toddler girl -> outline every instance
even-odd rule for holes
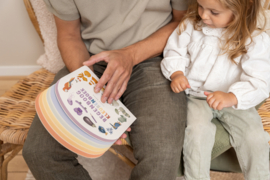
[[[259,13],[263,13],[260,0],[197,0],[191,4],[186,15],[180,25],[171,35],[164,50],[164,58],[161,64],[162,71],[165,77],[171,81],[171,88],[176,93],[183,91],[187,93],[188,105],[187,127],[185,131],[184,151],[185,176],[186,180],[206,180],[210,179],[209,175],[211,156],[211,152],[214,144],[216,127],[210,122],[214,118],[218,118],[224,127],[230,134],[230,142],[235,150],[242,170],[246,179],[251,180],[269,180],[269,144],[268,146],[269,135],[265,132],[259,115],[254,107],[269,96],[270,86],[270,39],[268,35],[257,28],[257,21],[259,17]]]

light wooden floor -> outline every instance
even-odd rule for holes
[[[8,180],[23,180],[25,179],[28,168],[22,156],[22,152],[20,152],[16,157],[9,162],[8,169]],[[0,75],[0,96],[3,94],[11,87],[21,78],[24,78],[22,77],[17,77],[19,76],[13,77],[1,77]]]

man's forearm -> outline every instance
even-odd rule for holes
[[[175,29],[179,23],[180,19],[173,21],[168,24],[157,31],[147,38],[139,42],[129,46],[123,49],[128,49],[131,53],[133,57],[133,64],[135,65],[145,60],[159,55],[162,53],[167,41],[167,40],[171,34]]]
[[[66,39],[61,38],[63,39],[58,39],[58,45],[61,55],[66,66],[70,72],[71,72],[77,69],[82,66],[84,61],[88,60],[90,57],[89,53],[85,45],[81,39],[73,38],[64,38]]]

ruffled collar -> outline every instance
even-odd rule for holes
[[[202,31],[205,35],[210,36],[219,37],[217,38],[224,39],[223,37],[222,37],[225,32],[225,28],[212,28],[203,23],[202,27]]]

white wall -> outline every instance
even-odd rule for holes
[[[23,0],[0,0],[0,76],[25,75],[29,74],[35,70],[41,68],[36,63],[36,61],[40,55],[44,53],[43,45],[37,33],[28,16]]]

